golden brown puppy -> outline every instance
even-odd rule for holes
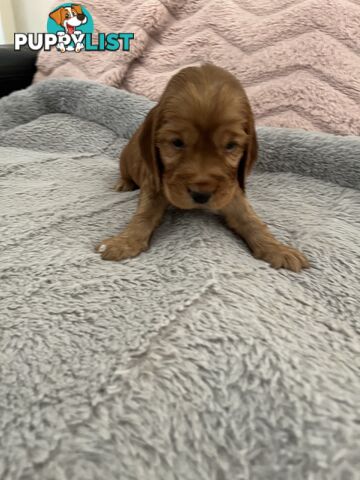
[[[96,249],[105,260],[118,260],[136,256],[148,248],[151,235],[159,224],[168,205],[171,204],[181,209],[203,208],[222,215],[231,229],[244,239],[255,257],[266,261],[276,268],[284,267],[297,272],[308,266],[308,262],[302,253],[279,242],[256,215],[247,200],[245,194],[245,179],[252,169],[257,157],[257,141],[252,112],[246,95],[239,81],[230,73],[218,67],[207,64],[200,67],[191,67],[183,69],[170,80],[159,102],[149,113],[121,154],[120,161],[121,177],[116,187],[117,191],[128,191],[140,187],[140,196],[137,211],[124,231],[113,237],[102,241]]]

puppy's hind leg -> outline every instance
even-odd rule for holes
[[[120,163],[119,161],[120,172],[118,180],[114,188],[115,191],[120,192],[127,192],[135,190],[139,188],[139,187],[134,181],[132,176],[130,172],[129,165],[131,165],[131,156],[127,153],[129,149],[129,144],[125,146],[125,147],[120,156]]]
[[[120,192],[126,192],[133,191],[139,188],[132,180],[131,178],[119,178],[119,179],[114,188],[115,191]]]

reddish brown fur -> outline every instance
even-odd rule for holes
[[[116,187],[118,191],[131,190],[138,186],[141,190],[138,211],[124,232],[102,242],[97,248],[104,259],[117,260],[137,255],[148,247],[152,233],[161,220],[168,204],[184,209],[202,208],[223,215],[230,227],[245,240],[256,257],[266,260],[275,268],[284,267],[296,271],[308,266],[307,260],[300,252],[277,241],[253,211],[245,196],[245,179],[252,169],[257,157],[257,141],[253,115],[247,96],[239,81],[231,73],[209,64],[198,67],[189,67],[182,70],[170,80],[159,102],[149,113],[121,154],[120,161],[121,178]],[[190,192],[206,193],[212,196],[205,204],[195,203]],[[184,143],[174,145],[174,141]]]

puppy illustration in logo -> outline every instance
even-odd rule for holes
[[[84,47],[83,43],[77,41],[75,47],[70,44],[66,48],[60,37],[66,35],[81,34],[83,33],[75,28],[86,23],[88,19],[86,15],[83,12],[81,5],[75,4],[70,5],[72,6],[64,7],[60,7],[54,11],[49,14],[50,18],[56,22],[59,25],[64,28],[64,32],[58,33],[60,39],[57,47],[63,54],[66,50],[80,52]]]

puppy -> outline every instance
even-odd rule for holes
[[[169,203],[181,209],[206,209],[223,216],[229,227],[245,241],[256,258],[266,261],[274,268],[285,268],[298,272],[309,265],[304,255],[295,249],[279,242],[257,216],[246,198],[245,182],[257,158],[257,141],[253,115],[247,96],[239,81],[230,73],[214,65],[206,64],[200,67],[189,67],[182,70],[170,80],[159,102],[148,114],[144,122],[135,133],[120,156],[120,178],[116,187],[117,191],[129,191],[139,187],[140,193],[137,211],[124,231],[113,237],[102,241],[96,248],[104,260],[119,260],[136,256],[148,248],[151,235],[159,224]]]
[[[61,37],[65,35],[81,34],[82,32],[75,28],[86,23],[87,22],[87,18],[82,9],[81,5],[73,4],[68,7],[60,7],[56,10],[50,13],[49,15],[56,23],[64,28],[64,33],[57,34]],[[71,44],[65,47],[64,42],[62,42],[60,37],[58,48],[63,54],[66,50],[71,51],[75,50],[78,54],[78,52],[85,47],[81,42],[77,42],[75,48]]]

